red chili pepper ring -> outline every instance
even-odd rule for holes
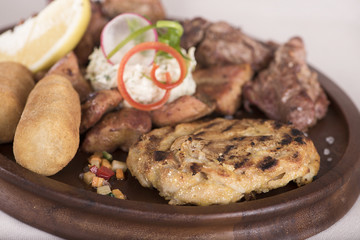
[[[186,64],[183,58],[180,53],[175,50],[175,49],[164,43],[158,42],[144,42],[137,45],[125,54],[119,66],[118,71],[118,88],[121,94],[126,101],[132,106],[140,110],[149,111],[154,110],[159,108],[166,103],[170,95],[170,90],[176,87],[182,83],[186,75]],[[166,71],[166,83],[159,82],[155,75],[155,71],[159,66],[154,63],[151,73],[151,78],[155,85],[162,89],[166,90],[164,95],[162,99],[157,102],[149,104],[144,104],[136,102],[130,95],[127,90],[124,81],[123,77],[125,69],[126,64],[129,60],[135,53],[147,50],[153,49],[159,51],[165,51],[176,59],[179,65],[181,73],[179,79],[173,83],[169,73]]]

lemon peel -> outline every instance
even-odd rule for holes
[[[13,61],[22,63],[26,66],[33,72],[44,70],[52,66],[59,59],[75,48],[85,32],[89,23],[91,15],[91,6],[89,0],[55,0],[49,4],[37,15],[28,19],[22,24],[17,26],[13,29],[7,31],[0,35],[0,61]]]

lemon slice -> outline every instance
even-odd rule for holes
[[[89,0],[54,0],[36,16],[28,19],[22,24],[16,27],[12,30],[7,31],[0,35],[0,61],[14,61],[22,63],[34,72],[48,68],[76,46],[85,32],[90,20],[91,12],[91,8]]]

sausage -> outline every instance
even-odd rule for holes
[[[0,114],[0,143],[5,143],[13,141],[14,136],[17,125],[20,119],[21,114],[23,110],[28,96],[30,92],[33,88],[35,84],[32,74],[27,68],[19,63],[11,62],[0,62]]]
[[[172,102],[164,105],[158,109],[151,112],[152,122],[157,126],[161,127],[169,125],[173,126],[180,123],[189,122],[193,121],[210,114],[214,111],[215,107],[215,103],[209,99],[206,95],[199,96],[184,95]]]
[[[67,165],[75,155],[78,148],[80,135],[79,130],[81,115],[81,110],[79,97],[68,79],[62,76],[53,74],[55,75],[48,75],[37,83],[37,84],[31,92],[16,130],[13,145],[13,150],[16,162],[22,166],[32,171],[42,175],[49,176],[55,174]]]
[[[79,67],[77,56],[73,53],[75,52],[70,52],[53,65],[50,69],[47,74],[56,74],[61,75],[67,78],[71,83],[74,88],[78,93],[80,97],[80,101],[82,101],[86,100],[87,96],[93,91],[90,85],[83,76]]]

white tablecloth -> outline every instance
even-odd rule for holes
[[[260,39],[283,42],[295,35],[300,36],[304,39],[308,54],[308,61],[334,81],[345,91],[360,109],[360,98],[358,94],[360,86],[360,0],[319,0],[315,1],[307,0],[255,0],[251,1],[239,0],[162,0],[169,16],[190,18],[196,16],[202,16],[212,20],[226,20],[239,27],[245,32]],[[336,240],[340,239],[347,240],[360,239],[360,199],[358,199],[354,206],[343,218],[328,229],[310,238],[312,240]],[[0,239],[56,239],[56,237],[20,222],[0,211]],[[25,1],[21,0],[8,1],[0,3],[0,28],[14,23],[21,18],[25,18],[42,8],[46,1],[42,0]]]

